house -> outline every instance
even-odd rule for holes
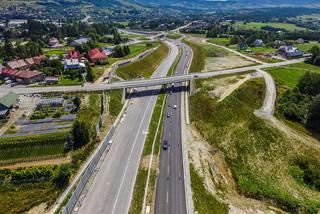
[[[46,56],[44,55],[40,55],[33,57],[33,59],[35,63],[35,64],[39,64],[44,61],[46,60]]]
[[[81,55],[79,51],[69,50],[71,51],[68,51],[65,57],[67,59],[76,59],[80,60],[82,56]]]
[[[110,56],[113,52],[113,47],[107,47],[102,50],[107,56]]]
[[[52,36],[49,40],[49,46],[53,48],[58,47],[60,46],[59,41],[57,38],[53,37]]]
[[[299,44],[304,44],[305,42],[306,41],[302,38],[300,38],[296,40],[296,43]]]
[[[16,60],[8,62],[7,65],[8,65],[10,69],[24,69],[28,68],[29,65],[23,60],[21,58],[20,60]]]
[[[28,64],[28,66],[32,67],[31,66],[35,64],[35,62],[33,58],[28,58],[24,61]]]
[[[299,50],[295,47],[291,45],[286,45],[288,46],[281,46],[278,50],[279,53],[284,55],[285,57],[289,58],[296,57],[300,57],[304,55],[304,52]]]
[[[80,62],[79,59],[65,59],[64,62],[64,68],[67,69],[79,69],[87,67],[85,65],[85,64]]]
[[[85,44],[89,42],[91,40],[88,38],[81,38],[77,39],[71,42],[70,45],[72,46],[76,46]]]
[[[102,64],[106,64],[108,59],[107,53],[106,55],[104,52],[97,48],[94,49],[90,50],[88,53],[89,59],[91,63]]]
[[[54,76],[52,77],[46,77],[45,80],[46,84],[50,84],[48,85],[53,84],[58,84],[59,80],[59,77]]]
[[[43,81],[45,77],[45,74],[43,72],[35,71],[18,71],[18,72],[14,74],[14,77],[18,83],[25,84],[30,84],[38,82]]]
[[[14,92],[9,92],[8,94],[0,98],[0,119],[4,119],[8,117],[10,113],[10,110],[14,105],[17,101],[18,97],[17,94],[13,93]]]
[[[252,44],[256,47],[260,47],[264,45],[264,44],[263,40],[259,39],[256,39],[254,43]]]

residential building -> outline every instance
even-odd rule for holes
[[[52,36],[49,40],[49,46],[53,48],[58,47],[60,46],[59,41],[57,38],[53,37]]]
[[[67,69],[79,69],[84,68],[86,67],[84,63],[80,62],[79,59],[65,59],[64,62],[64,68]]]
[[[304,44],[305,42],[306,41],[302,38],[300,38],[296,40],[296,43],[299,44]]]
[[[284,55],[285,57],[289,58],[296,57],[300,57],[304,55],[304,52],[299,50],[295,47],[291,45],[286,45],[288,46],[281,46],[278,50],[279,53]]]
[[[106,64],[108,59],[107,53],[106,55],[104,52],[97,48],[94,49],[90,50],[88,53],[89,59],[91,63],[102,64]]]
[[[77,39],[71,42],[70,45],[72,46],[76,46],[85,44],[89,42],[91,40],[88,38],[81,38]]]
[[[113,47],[107,47],[102,50],[107,56],[110,56],[113,52]]]
[[[71,51],[68,51],[65,57],[67,59],[76,59],[80,60],[82,56],[79,51],[69,50]]]
[[[45,77],[45,74],[43,72],[35,71],[18,71],[18,72],[14,74],[14,76],[17,82],[23,84],[32,84],[38,82],[43,81]]]
[[[10,113],[10,110],[14,105],[17,101],[18,97],[17,94],[13,93],[14,92],[9,92],[8,94],[0,98],[0,119],[4,119],[8,117]]]
[[[8,62],[7,64],[10,69],[24,69],[28,68],[29,65],[22,59],[18,60],[16,60]]]
[[[264,45],[264,44],[263,40],[259,39],[256,39],[254,43],[252,44],[256,47],[260,47]]]

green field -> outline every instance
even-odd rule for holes
[[[227,165],[231,170],[237,184],[237,190],[244,196],[264,201],[268,204],[279,207],[290,213],[299,213],[299,210],[304,210],[304,213],[312,213],[316,214],[320,206],[320,192],[296,182],[295,178],[291,175],[289,170],[292,165],[292,162],[298,158],[307,159],[316,159],[319,163],[320,150],[311,149],[300,142],[288,138],[279,131],[269,126],[265,122],[254,115],[254,110],[260,108],[263,102],[265,85],[262,79],[251,80],[234,92],[222,102],[218,102],[209,96],[208,91],[212,90],[210,84],[210,79],[206,80],[201,80],[202,89],[197,93],[191,96],[189,100],[191,121],[206,141],[216,149],[220,150],[224,155]],[[207,199],[197,202],[206,207],[208,204]],[[202,196],[196,199],[201,200]]]
[[[53,55],[61,55],[65,54],[67,50],[72,50],[75,48],[73,47],[67,46],[69,47],[65,47],[51,48],[44,48],[43,50],[44,54],[48,56],[49,57]]]
[[[287,65],[288,66],[269,68],[265,70],[272,75],[276,82],[282,85],[283,86],[290,88],[294,88],[298,82],[299,80],[307,71],[320,72],[320,67],[314,66],[310,64],[304,63],[297,63],[299,64]]]
[[[78,85],[82,85],[85,81],[84,79],[80,80],[79,78],[72,79],[68,78],[62,76],[59,80],[58,84],[55,86],[69,86]]]
[[[229,38],[211,38],[207,40],[208,42],[213,43],[220,45],[224,45],[224,46],[229,44]]]
[[[263,22],[265,23],[259,22],[249,22],[245,24],[246,23],[241,22],[237,22],[235,25],[235,27],[242,29],[248,29],[259,30],[262,28],[260,27],[269,26],[276,28],[281,28],[289,31],[293,31],[297,30],[298,31],[303,31],[307,29],[300,27],[293,24],[284,23],[270,22]]]
[[[206,54],[204,48],[203,49],[201,45],[185,40],[183,41],[189,46],[190,46],[193,52],[193,57],[189,72],[191,73],[195,73],[200,72],[204,69],[205,61]]]
[[[123,107],[122,99],[123,91],[121,90],[111,90],[107,92],[108,97],[109,95],[110,100],[109,107],[109,111],[111,118],[111,119],[115,119],[119,114],[121,111]]]
[[[170,39],[178,39],[182,37],[182,35],[177,33],[173,33],[175,34],[168,34],[166,37]]]
[[[310,41],[309,43],[301,44],[297,44],[296,47],[300,50],[306,52],[307,52],[314,46],[318,46],[320,49],[320,43],[316,41]]]
[[[33,183],[11,184],[0,184],[0,213],[8,213],[15,214],[26,213],[30,209],[42,203],[47,203],[45,204],[51,205],[54,203],[60,192],[60,190],[55,187],[51,182],[41,182],[37,183]]]
[[[156,68],[167,55],[169,53],[169,49],[163,42],[160,47],[150,54],[141,60],[122,67],[121,67],[116,71],[117,75],[118,75],[124,79],[135,79],[141,77],[149,77],[152,75]]]

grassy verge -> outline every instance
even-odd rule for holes
[[[158,49],[157,49],[152,53],[147,56],[141,60],[130,64],[119,68],[116,72],[118,76],[122,77],[124,79],[134,79],[140,77],[149,77],[152,75],[156,68],[168,54],[169,53],[169,49],[163,42]]]
[[[290,174],[289,169],[293,162],[298,156],[302,158],[311,158],[319,161],[320,151],[315,150],[305,146],[300,142],[288,138],[279,131],[271,127],[253,114],[254,110],[261,107],[264,96],[264,82],[260,79],[255,79],[249,81],[222,102],[217,102],[209,96],[208,92],[210,84],[204,84],[199,93],[191,96],[189,100],[191,120],[207,142],[224,153],[225,159],[228,165],[231,169],[237,182],[239,192],[245,196],[257,199],[278,207],[292,213],[297,213],[302,210],[306,213],[316,213],[320,206],[320,192],[298,183]]]
[[[208,42],[216,44],[225,46],[229,44],[229,38],[211,38],[207,40]]]
[[[201,72],[204,68],[205,62],[205,58],[206,56],[205,51],[202,47],[201,45],[190,42],[191,41],[184,40],[185,43],[189,46],[190,46],[193,52],[193,57],[189,72],[190,73],[196,73]]]
[[[123,107],[122,100],[122,90],[110,90],[112,91],[108,91],[108,94],[110,99],[109,106],[109,112],[112,119],[116,118],[119,114],[121,111]]]
[[[11,184],[0,184],[0,205],[1,209],[0,213],[9,213],[13,214],[24,213],[36,206],[42,203],[52,204],[58,196],[60,192],[51,182],[41,182],[37,183],[33,183]]]
[[[154,155],[158,155],[159,151],[162,128],[163,119],[160,120],[160,128],[157,135],[156,132],[161,113],[162,106],[165,99],[165,94],[160,94],[157,99],[156,105],[153,112],[151,121],[149,126],[147,138],[144,147],[142,159],[146,157],[151,155],[153,141],[156,136],[156,140],[154,151]],[[147,179],[148,169],[143,167],[140,162],[140,165],[135,185],[129,213],[141,213],[142,209],[145,187]],[[150,204],[152,200],[152,196],[154,191],[156,175],[156,170],[151,170],[149,187],[148,188],[147,204]]]
[[[166,36],[166,37],[170,39],[175,39],[173,40],[181,38],[183,36],[181,34],[175,33],[174,34],[170,34]]]
[[[225,204],[219,201],[211,194],[208,191],[203,184],[204,182],[202,177],[198,175],[192,164],[190,164],[190,170],[191,186],[193,194],[194,208],[198,213],[202,213],[223,214],[227,214],[228,212],[228,206]]]
[[[67,78],[62,76],[59,80],[58,84],[54,86],[66,86],[81,85],[86,81],[83,79],[76,78],[74,79]]]

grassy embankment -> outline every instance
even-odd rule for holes
[[[152,75],[156,68],[168,54],[169,52],[169,48],[163,43],[162,43],[159,48],[158,48],[153,52],[141,60],[130,64],[119,68],[116,72],[118,76],[122,77],[124,79],[135,79],[139,77],[144,77],[148,78]]]
[[[172,34],[168,34],[166,37],[170,39],[174,39],[172,40],[178,39],[182,37],[182,35],[178,33],[170,33]]]
[[[110,68],[111,65],[118,61],[127,59],[132,58],[144,52],[145,51],[155,47],[158,45],[158,42],[153,42],[152,44],[154,45],[147,47],[146,42],[142,42],[144,43],[140,43],[129,45],[130,53],[130,54],[124,57],[119,58],[109,57],[108,60],[108,64],[104,65],[97,65],[94,67],[92,67],[92,70],[96,81],[100,76],[102,76],[106,69]]]
[[[203,80],[198,85],[202,87],[200,92],[190,97],[190,108],[191,120],[202,136],[206,139],[209,144],[223,152],[227,163],[231,169],[236,180],[239,192],[245,196],[265,201],[267,203],[281,208],[287,211],[295,213],[304,210],[304,213],[317,213],[317,209],[320,208],[320,193],[302,183],[297,182],[292,175],[291,169],[294,162],[298,159],[315,159],[320,162],[319,158],[320,152],[305,146],[300,142],[287,138],[277,130],[271,127],[253,114],[254,110],[261,107],[264,96],[264,82],[260,79],[250,81],[241,87],[222,102],[218,103],[208,95],[208,91],[213,89],[206,88],[208,84],[202,84],[207,80]],[[210,210],[207,197],[201,197],[202,191],[194,187],[194,182],[198,182],[192,173],[191,178],[194,194],[198,198],[194,198],[196,210]]]
[[[201,46],[201,45],[185,40],[184,39],[184,43],[185,43],[189,46],[190,46],[193,52],[193,59],[197,59],[195,60],[193,60],[190,67],[189,73],[196,73],[201,72],[204,68],[206,55],[205,51]]]

